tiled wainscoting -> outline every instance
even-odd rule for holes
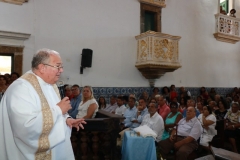
[[[154,88],[146,87],[93,87],[94,97],[95,97],[97,101],[100,96],[104,96],[106,98],[107,102],[108,103],[109,103],[109,99],[111,95],[117,95],[115,96],[122,95],[128,95],[132,93],[134,93],[138,99],[140,97],[143,91],[145,91],[149,93],[150,96],[152,93],[152,89]],[[233,91],[233,87],[231,88],[215,88],[216,93],[220,95],[224,96],[227,94],[232,92]],[[185,87],[186,90],[190,91],[192,97],[196,98],[200,93],[200,88],[202,87]],[[158,87],[160,91],[160,95],[162,92],[162,88],[164,87]],[[206,90],[209,92],[211,87],[207,88],[206,86]],[[179,91],[179,87],[176,87],[176,90]]]

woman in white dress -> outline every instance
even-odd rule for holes
[[[216,121],[216,117],[212,114],[212,110],[210,106],[204,106],[203,109],[202,115],[201,113],[198,117],[198,118],[200,122],[201,123],[203,128],[203,132],[200,138],[200,145],[208,147],[209,146],[209,142],[211,142],[213,138],[217,133],[216,129],[215,131]]]
[[[98,107],[99,107],[97,102],[93,95],[93,90],[91,86],[84,86],[82,96],[82,100],[79,105],[78,109],[78,113],[76,117],[76,118],[80,118],[89,119],[94,118],[96,115],[97,110],[98,112]]]

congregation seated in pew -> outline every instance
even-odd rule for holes
[[[157,136],[156,138],[156,142],[157,142],[161,141],[163,132],[164,132],[164,123],[163,118],[159,115],[157,111],[158,109],[158,105],[155,103],[149,103],[148,108],[148,114],[145,115],[141,124],[141,126],[146,125],[150,128],[155,132]]]
[[[165,121],[165,126],[164,124],[165,129],[162,137],[162,140],[164,140],[168,138],[169,138],[169,134],[175,125],[183,118],[182,114],[178,111],[178,104],[174,102],[173,102],[171,103],[170,104],[170,108],[171,112],[168,115]]]
[[[99,109],[103,110],[106,109],[107,105],[106,103],[106,99],[102,96],[101,95],[98,99],[98,101]]]
[[[71,87],[72,95],[72,97],[70,101],[71,105],[72,108],[68,111],[68,113],[72,118],[76,118],[77,114],[78,114],[78,110],[80,103],[82,100],[82,96],[81,91],[79,85],[75,84]]]
[[[194,107],[195,109],[196,105],[195,100],[193,99],[188,99],[187,102],[186,108],[184,109],[182,114],[185,119],[187,112],[187,108],[190,107]],[[197,109],[196,112],[196,117],[198,117],[200,113]]]
[[[130,97],[128,102],[129,108],[127,109],[126,110],[123,116],[125,117],[125,119],[122,124],[124,126],[121,128],[135,128],[139,126],[142,122],[143,119],[146,114],[148,114],[148,110],[146,104],[145,99],[141,98],[139,100],[139,104],[136,108],[135,103],[135,98]]]
[[[107,104],[106,108],[105,108],[102,110],[112,113],[116,112],[115,111],[117,107],[118,109],[117,101],[117,97],[114,95],[113,94],[110,98],[110,102],[111,103]]]
[[[224,120],[224,118],[227,112],[227,105],[225,101],[223,100],[219,100],[218,104],[218,108],[220,109],[214,111],[216,118],[219,122],[219,120]]]
[[[129,98],[128,103],[129,108],[126,109],[123,116],[125,117],[124,121],[122,123],[122,128],[127,128],[132,127],[133,122],[132,122],[134,119],[137,112],[138,112],[136,107],[135,104],[135,100],[136,102],[135,98],[131,98],[133,97]]]
[[[134,115],[132,121],[132,128],[136,128],[136,127],[140,126],[141,122],[142,123],[144,117],[146,117],[144,116],[148,114],[147,102],[146,101],[144,98],[140,98],[139,101],[139,105],[137,106],[137,110]]]
[[[138,105],[136,109],[135,102],[135,98],[131,97],[129,97],[129,103],[128,101],[129,108],[127,109],[126,110],[123,116],[125,117],[124,121],[122,122],[121,127],[122,131],[118,134],[120,134],[120,139],[118,139],[118,145],[121,146],[121,142],[123,137],[124,132],[130,129],[132,129],[138,127],[139,127],[143,120],[143,119],[147,113],[148,115],[148,109],[146,105],[146,102],[144,98],[140,98],[139,101],[139,107]]]
[[[170,108],[169,107],[166,103],[166,101],[163,96],[159,95],[158,97],[157,95],[156,101],[157,99],[158,107],[158,112],[160,116],[161,114],[161,117],[165,120],[167,116],[170,112]]]
[[[215,115],[212,114],[212,110],[210,106],[204,106],[203,109],[203,113],[198,116],[198,118],[201,124],[203,129],[203,133],[201,134],[200,141],[200,145],[207,147],[209,146],[209,142],[211,142],[213,138],[217,133],[216,128],[215,130],[216,123],[216,119]]]
[[[64,96],[69,98],[70,102],[73,97],[72,90],[71,91],[72,86],[70,85],[64,85]]]
[[[78,112],[76,118],[82,118],[87,119],[94,118],[96,115],[97,110],[98,112],[98,104],[96,100],[93,95],[93,91],[91,86],[85,86],[83,87],[82,100],[80,104],[79,103]]]
[[[203,102],[199,101],[201,102],[197,102],[197,107],[196,108],[199,112],[200,114],[203,113]]]
[[[117,97],[115,96],[111,96],[110,100],[110,104],[105,107],[102,108],[102,110],[107,110],[108,108],[110,113],[119,113],[119,115],[124,117],[126,118],[123,122],[122,126],[119,127],[122,128],[135,128],[143,124],[144,124],[142,119],[148,117],[149,123],[148,122],[149,128],[150,128],[157,133],[158,127],[151,127],[149,126],[153,126],[153,122],[150,122],[153,118],[155,114],[151,116],[151,113],[144,117],[143,115],[144,111],[147,114],[150,108],[147,108],[147,105],[142,105],[145,103],[145,104],[149,103],[148,107],[152,106],[151,105],[151,102],[155,102],[152,104],[155,104],[157,98],[153,98],[150,100],[147,98],[149,101],[145,102],[146,97],[144,98],[140,97],[139,102],[139,106],[136,106],[135,104],[136,99],[131,96],[129,99],[127,106],[130,108],[126,109],[123,101],[119,95],[118,99],[116,104],[116,98],[114,102],[114,97]],[[195,100],[194,99],[190,97],[190,99],[188,99],[187,108],[194,108],[196,109],[196,114],[200,114],[199,111],[203,112],[202,113],[199,117],[200,122],[202,122],[203,126],[204,127],[208,125],[203,123],[205,123],[205,121],[213,120],[213,124],[209,124],[211,128],[215,128],[210,125],[216,125],[215,120],[214,121],[215,116],[214,115],[210,113],[210,109],[206,106],[207,107],[200,107],[203,109],[200,109],[198,105],[196,106]],[[224,103],[223,98],[219,98],[218,103],[208,97],[209,103],[210,101],[210,106],[211,110],[214,109],[214,113],[216,113],[224,111],[223,115],[227,110],[223,108],[227,108],[228,106],[225,107],[226,104]],[[211,140],[214,135],[213,133],[210,138],[208,136],[208,141],[200,140],[200,145],[207,146],[210,141],[211,143]],[[200,127],[205,131],[199,134],[203,136],[208,132],[207,128],[208,127],[204,128]],[[162,142],[164,138],[158,134],[158,138],[159,144],[162,143]],[[183,114],[184,116],[185,114],[187,119],[188,109],[186,109]],[[182,142],[181,143],[186,141],[186,138],[188,141],[188,136],[184,136],[184,138]],[[172,148],[175,148],[176,154],[178,150],[179,152],[180,146],[179,148],[175,147]],[[172,112],[171,112],[166,116],[166,120],[169,117]],[[130,114],[132,109],[134,110],[135,114]],[[205,110],[207,110],[208,114],[209,115],[204,115]],[[238,126],[238,125],[240,121],[239,122],[234,125],[234,126]],[[211,105],[213,104],[212,102],[216,103],[217,104]],[[220,115],[216,114],[217,118]],[[211,116],[211,119],[206,118]],[[224,142],[224,139],[219,140]],[[157,113],[158,116],[163,117]],[[203,120],[203,115],[205,118],[205,120]],[[166,126],[163,128],[165,129],[168,127]],[[201,101],[201,106],[203,106],[202,102]],[[177,115],[183,115],[181,113]],[[231,141],[230,137],[229,139],[231,143]],[[157,107],[157,111],[158,113],[158,108]],[[236,132],[238,135],[240,132],[239,133]],[[171,137],[169,138],[169,142]],[[233,145],[233,149],[234,151],[234,147]],[[196,140],[195,138],[192,139]],[[181,155],[180,153],[177,154]],[[229,134],[226,135],[229,136]],[[105,97],[100,97],[103,98]],[[124,108],[123,110],[121,109]],[[124,112],[122,111],[125,110]],[[237,131],[239,130],[238,128]],[[220,134],[222,133],[217,133]]]
[[[117,99],[117,103],[118,107],[116,109],[113,113],[118,115],[123,116],[126,109],[126,108],[124,104],[124,100],[123,96],[118,96]]]
[[[232,146],[233,153],[234,152],[238,153],[236,142],[236,137],[240,135],[240,117],[239,104],[237,103],[232,103],[231,108],[232,109],[229,109],[224,118],[225,118],[225,135],[229,140]]]
[[[156,135],[156,142],[157,142],[161,141],[164,130],[164,122],[162,118],[158,113],[158,105],[155,103],[150,102],[147,109],[148,109],[148,111],[146,115],[143,118],[142,122],[139,127],[134,128],[133,130],[139,130],[144,132],[143,129],[144,128],[153,133]],[[141,99],[139,100],[143,100],[145,99]],[[142,132],[138,133],[141,134],[141,133]]]
[[[163,158],[166,158],[168,153],[170,153],[172,149],[176,149],[176,159],[179,160],[186,160],[189,154],[195,150],[198,146],[197,140],[199,139],[201,134],[203,130],[199,121],[196,117],[196,109],[193,107],[188,107],[187,110],[186,118],[181,119],[178,124],[178,127],[173,129],[169,138],[159,142],[160,150],[161,154]]]

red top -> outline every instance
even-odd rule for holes
[[[176,99],[178,95],[176,91],[171,91],[170,94],[170,98],[171,102],[175,97]]]

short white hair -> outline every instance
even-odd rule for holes
[[[58,55],[60,54],[56,51],[50,49],[44,48],[39,50],[38,50],[36,54],[34,54],[32,61],[32,69],[37,69],[39,64],[47,63],[49,62],[49,58],[51,54]]]

